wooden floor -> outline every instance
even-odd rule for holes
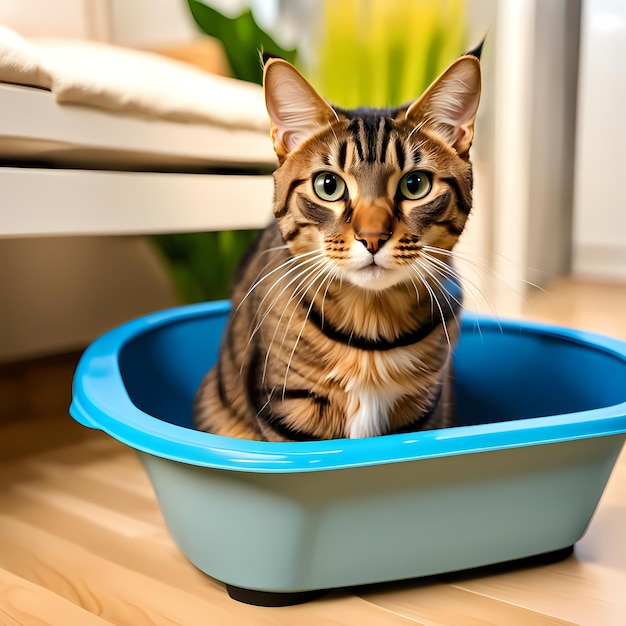
[[[559,625],[618,626],[626,624],[626,456],[623,452],[588,531],[568,560],[529,569],[381,585],[359,590],[336,591],[309,604],[282,608],[259,608],[237,603],[229,598],[222,585],[196,570],[178,551],[166,530],[149,481],[133,452],[105,435],[76,425],[66,414],[74,356],[18,367],[0,368],[2,407],[0,426],[0,625],[168,625],[357,625],[500,626]],[[626,339],[626,286],[587,284],[562,280],[545,293],[533,294],[526,309],[527,317],[590,329]]]

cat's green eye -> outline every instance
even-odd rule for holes
[[[399,186],[399,192],[405,199],[412,200],[417,200],[427,196],[432,187],[432,180],[429,173],[422,171],[413,171],[404,175],[400,181]]]
[[[314,191],[319,198],[326,201],[337,201],[343,197],[346,189],[345,183],[341,177],[331,172],[323,172],[315,176],[313,183]]]

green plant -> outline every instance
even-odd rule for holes
[[[319,5],[320,19],[316,36],[317,44],[313,62],[307,73],[319,91],[332,102],[343,107],[374,106],[396,106],[416,98],[466,47],[464,0],[323,0]]]
[[[296,50],[283,48],[267,33],[258,26],[250,8],[245,8],[237,17],[231,18],[224,15],[215,9],[199,0],[187,0],[192,15],[198,26],[204,33],[221,41],[234,77],[242,80],[262,84],[262,68],[259,59],[259,52],[265,52],[280,56],[294,64],[296,57]]]
[[[202,232],[197,233],[157,235],[150,238],[164,262],[179,299],[187,303],[228,298],[230,294],[230,282],[240,258],[258,236],[258,230]]]

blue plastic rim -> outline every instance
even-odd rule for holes
[[[460,425],[453,428],[355,440],[278,443],[232,439],[193,430],[191,426],[191,405],[197,384],[216,359],[223,330],[230,310],[227,302],[214,302],[176,308],[151,314],[118,327],[95,340],[83,354],[75,374],[70,414],[81,424],[99,429],[136,450],[187,464],[247,472],[307,472],[392,463],[543,444],[626,433],[626,343],[603,336],[541,324],[497,320],[464,312],[460,342],[454,354],[456,389]]]

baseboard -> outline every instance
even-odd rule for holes
[[[573,271],[575,275],[587,278],[619,280],[626,280],[626,247],[587,245],[579,245],[575,246],[573,253]]]

